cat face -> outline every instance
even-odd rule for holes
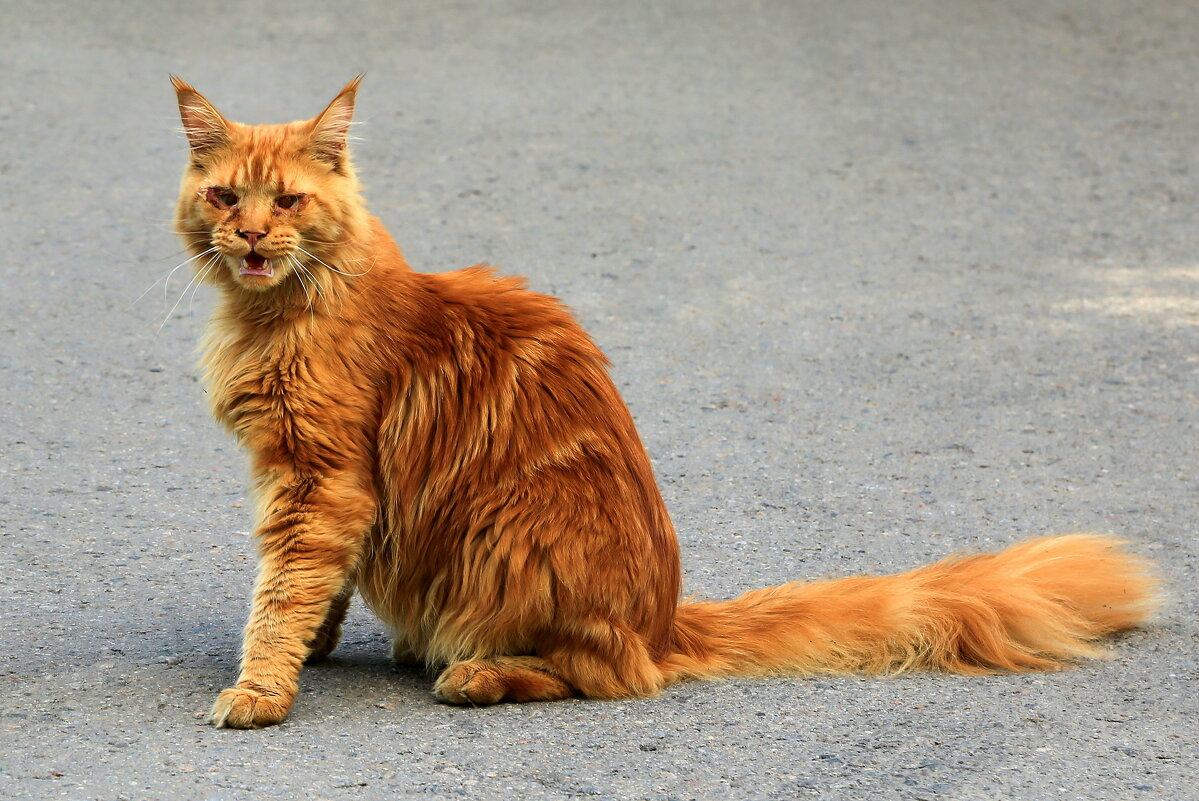
[[[176,216],[176,228],[196,254],[202,280],[251,292],[265,292],[307,278],[319,282],[334,260],[337,247],[347,239],[347,228],[361,211],[357,182],[350,164],[346,142],[358,79],[353,80],[314,120],[276,125],[249,126],[226,120],[205,98],[181,80],[173,78],[192,160],[183,178]]]

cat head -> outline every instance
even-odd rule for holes
[[[260,293],[299,284],[307,297],[310,284],[316,292],[331,279],[328,271],[350,274],[338,267],[339,253],[364,229],[366,217],[346,143],[361,75],[348,83],[320,114],[311,120],[281,124],[252,126],[229,121],[201,94],[179,78],[172,76],[191,159],[182,181],[175,222],[176,229],[196,255],[201,279],[232,290]]]

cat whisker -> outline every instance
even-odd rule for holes
[[[350,264],[355,264],[363,262],[370,260],[373,261],[373,258],[363,257],[358,258],[350,259],[339,259],[343,266]]]
[[[310,270],[299,260],[294,255],[290,254],[289,255],[300,271],[306,275],[312,280],[314,288],[318,296],[323,296],[320,285],[315,274]]]
[[[158,227],[167,228],[173,232],[183,235],[203,234],[207,235],[213,233],[207,229],[189,230],[178,230],[175,226],[179,225],[179,221],[172,219],[146,219],[144,223]]]
[[[145,222],[155,225],[160,225],[175,226],[179,225],[182,221],[174,219],[162,218],[143,218]],[[202,230],[193,231],[189,230],[182,231],[179,233],[188,233],[203,232],[207,234],[208,230]]]
[[[190,251],[191,247],[184,247],[172,252],[140,262],[145,263],[146,261],[163,260],[174,257],[176,256]]]
[[[330,310],[326,292],[316,274],[297,260],[301,268],[309,277],[313,283],[318,297],[325,305],[326,311]]]
[[[153,223],[154,226],[166,229],[173,233],[183,236],[198,236],[202,235],[207,236],[211,234],[211,232],[206,230],[186,230],[182,231],[175,229],[171,223],[167,222],[161,222],[159,223]]]
[[[162,329],[178,307],[183,298],[187,292],[201,275],[198,271],[183,289],[175,303],[167,314],[157,330],[156,335],[160,333]],[[217,253],[212,260],[216,260],[221,258],[221,254]]]
[[[152,289],[165,279],[164,292],[165,294],[170,279],[176,271],[191,262],[217,250],[216,245],[204,251],[194,255],[172,268],[143,291],[130,305],[134,305],[144,298]]]
[[[304,280],[302,270],[300,270],[295,273],[298,281],[300,283],[305,295],[310,313],[310,322],[314,316],[313,300],[306,283]],[[270,264],[270,260],[267,261],[268,265]],[[290,258],[294,261],[294,257]]]
[[[325,303],[326,311],[329,309],[328,299],[321,287],[321,283],[316,275],[309,269],[293,254],[288,254],[299,270],[303,271],[312,281],[318,298]],[[342,304],[344,307],[344,299],[342,299]]]
[[[313,254],[296,244],[296,248],[311,258],[332,271],[348,277],[359,277],[370,272],[370,268],[362,273],[348,273],[338,269],[328,264]]]
[[[194,307],[194,303],[196,295],[201,285],[209,272],[220,257],[217,253],[207,262],[199,273],[199,279],[192,290],[191,296],[189,302],[189,309]]]
[[[184,247],[177,250],[155,256],[151,256],[146,258],[137,260],[131,263],[139,266],[170,259],[191,251],[192,247]]]

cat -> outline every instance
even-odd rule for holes
[[[995,554],[959,555],[903,574],[783,584],[721,602],[681,602],[678,545],[645,451],[599,349],[560,302],[481,266],[444,274],[414,273],[380,222],[364,206],[347,144],[360,75],[313,120],[255,127],[228,121],[190,85],[172,76],[190,154],[177,206],[176,227],[197,263],[197,279],[216,287],[219,297],[203,341],[203,370],[213,413],[249,453],[257,500],[258,570],[237,683],[218,695],[208,720],[219,727],[251,728],[280,723],[294,702],[302,665],[334,650],[352,593],[356,590],[394,635],[394,658],[440,667],[433,693],[447,703],[472,705],[581,697],[601,699],[645,697],[681,680],[744,674],[939,670],[967,674],[1061,668],[1072,659],[1101,655],[1094,640],[1145,621],[1156,605],[1156,583],[1148,564],[1103,535],[1069,535],[1031,540]]]

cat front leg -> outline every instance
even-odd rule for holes
[[[254,728],[276,724],[284,720],[297,694],[299,674],[305,659],[312,653],[327,622],[339,624],[349,597],[345,592],[376,510],[374,501],[351,476],[282,475],[263,487],[263,516],[256,533],[260,551],[258,577],[255,585],[250,617],[244,633],[240,674],[236,685],[219,693],[208,720],[217,727]]]

